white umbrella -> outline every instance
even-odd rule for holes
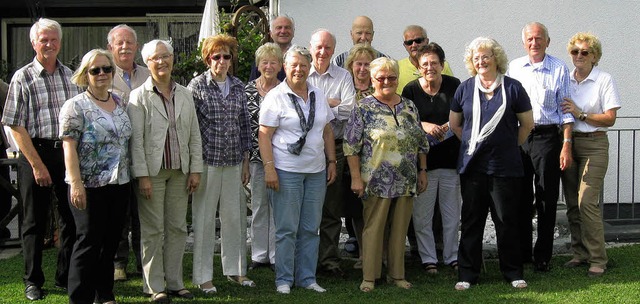
[[[218,27],[218,9],[217,0],[207,0],[205,6],[199,34],[199,43],[204,39],[210,36],[216,35]]]

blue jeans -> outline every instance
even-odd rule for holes
[[[275,266],[276,286],[284,285],[293,286],[295,277],[295,286],[306,287],[316,282],[316,272],[319,242],[319,228],[322,215],[322,208],[326,191],[326,174],[324,170],[317,173],[299,173],[289,172],[276,169],[279,181],[279,191],[269,190],[276,231]]]

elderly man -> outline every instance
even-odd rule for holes
[[[51,195],[55,193],[57,200],[57,209],[60,216],[58,223],[60,244],[55,281],[57,287],[66,288],[68,279],[68,268],[73,245],[75,241],[75,224],[69,206],[67,195],[67,185],[64,181],[65,170],[62,143],[58,138],[58,113],[64,102],[82,91],[69,80],[73,72],[56,59],[60,50],[62,30],[57,21],[41,18],[31,27],[30,38],[32,46],[36,53],[34,60],[17,71],[12,78],[2,120],[3,124],[10,127],[13,136],[21,152],[18,161],[18,182],[23,202],[23,217],[22,234],[25,271],[23,279],[26,286],[25,295],[29,300],[38,300],[44,297],[42,289],[45,280],[41,265],[45,226],[51,202]]]
[[[408,25],[403,32],[403,45],[409,56],[398,61],[399,69],[397,94],[401,94],[404,87],[410,82],[422,76],[420,75],[418,69],[418,49],[422,46],[427,45],[430,41],[426,31],[423,27],[416,25]],[[454,76],[447,61],[445,61],[442,73],[444,75]]]
[[[325,94],[336,119],[330,123],[334,134],[337,164],[336,168],[337,174],[336,181],[328,187],[325,199],[320,227],[320,241],[318,257],[319,270],[343,277],[344,273],[339,266],[340,256],[338,248],[339,236],[342,225],[343,208],[340,194],[342,188],[341,184],[345,160],[342,144],[345,124],[354,105],[355,97],[355,90],[352,78],[348,71],[330,62],[335,50],[336,40],[335,36],[326,30],[320,29],[313,33],[310,42],[310,50],[313,62],[308,80],[312,85],[321,89]]]
[[[538,236],[533,252],[534,271],[549,272],[552,254],[557,202],[559,195],[559,182],[561,171],[571,166],[572,130],[574,119],[570,113],[563,115],[561,103],[565,97],[570,97],[569,86],[569,71],[563,61],[545,53],[550,41],[547,28],[542,23],[532,22],[522,28],[522,41],[527,55],[514,60],[509,64],[508,75],[520,81],[530,97],[533,110],[535,126],[521,149],[525,172],[523,183],[519,214],[520,244],[523,262],[532,262],[532,220],[534,203],[538,219]]]
[[[274,42],[279,45],[283,54],[285,53],[291,45],[291,41],[294,39],[295,26],[293,18],[286,15],[282,15],[277,17],[270,22],[270,36],[273,41]],[[255,63],[252,63],[252,67],[249,79],[249,81],[256,79],[261,75],[256,66]],[[283,67],[278,74],[277,77],[280,81],[284,80],[286,76]]]
[[[125,104],[128,103],[130,92],[144,83],[150,74],[147,68],[136,64],[134,61],[139,46],[137,42],[137,35],[134,29],[125,24],[120,24],[111,29],[107,36],[108,46],[108,50],[112,53],[116,66],[113,81],[113,92],[122,98]],[[138,209],[136,195],[132,191],[127,218],[128,218],[128,224],[124,226],[120,242],[114,260],[114,280],[118,281],[127,279],[126,268],[128,263],[129,253],[129,231],[131,231],[131,243],[136,260],[136,269],[138,273],[142,271],[141,259],[140,236],[140,224],[138,214]]]
[[[373,23],[371,19],[366,16],[359,16],[354,19],[352,24],[352,28],[350,32],[351,37],[354,45],[361,43],[364,43],[369,45],[372,43],[374,35]],[[346,68],[345,65],[349,52],[349,49],[334,58],[332,62],[339,67]],[[376,50],[376,58],[383,57],[390,57],[386,55]]]

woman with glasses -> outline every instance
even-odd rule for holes
[[[461,236],[458,253],[458,281],[455,286],[455,290],[465,290],[478,283],[482,262],[482,239],[487,215],[489,210],[496,229],[500,268],[504,278],[515,288],[526,288],[527,284],[523,279],[523,266],[518,240],[517,217],[517,203],[520,194],[519,189],[524,170],[520,154],[519,145],[523,143],[533,128],[533,117],[529,98],[525,90],[519,82],[504,75],[507,68],[507,57],[502,47],[492,38],[477,37],[466,48],[464,60],[471,77],[459,86],[451,103],[449,120],[451,129],[461,141],[458,159],[458,172],[460,176],[462,197],[461,226]]]
[[[215,239],[215,224],[216,212],[219,212],[221,244],[222,274],[226,276],[228,281],[249,287],[255,287],[255,283],[246,276],[247,267],[246,252],[246,222],[247,206],[243,186],[249,182],[249,152],[251,148],[250,121],[244,83],[230,74],[232,59],[237,56],[238,43],[235,38],[225,34],[206,38],[202,44],[202,59],[209,69],[190,81],[188,88],[193,95],[203,143],[203,158],[205,166],[202,176],[203,187],[194,193],[192,204],[193,226],[194,232],[193,283],[206,293],[214,293],[218,291],[213,284],[213,262]]]
[[[293,44],[284,55],[285,80],[267,94],[260,108],[259,147],[265,174],[265,181],[271,200],[276,231],[275,272],[276,292],[288,295],[293,285],[318,292],[327,291],[316,283],[316,271],[320,238],[318,233],[322,214],[322,209],[327,186],[334,182],[336,177],[336,160],[333,133],[329,123],[334,117],[323,92],[310,84],[307,80],[311,67],[311,55],[307,49]]]
[[[426,164],[429,147],[426,136],[421,126],[417,108],[413,102],[396,94],[398,83],[398,66],[396,61],[383,57],[370,62],[370,74],[375,92],[360,101],[353,110],[346,126],[344,151],[351,172],[351,190],[363,200],[364,229],[362,239],[363,280],[359,287],[362,292],[372,292],[376,280],[381,278],[383,253],[387,251],[387,280],[400,288],[407,289],[413,287],[405,278],[404,256],[406,235],[412,212],[413,197],[426,190],[427,184]],[[386,227],[389,227],[387,248],[383,248],[383,241]]]
[[[562,173],[562,183],[567,205],[567,213],[571,234],[571,246],[573,258],[564,265],[571,268],[589,264],[588,275],[592,277],[601,276],[605,272],[608,260],[605,248],[603,223],[600,205],[600,199],[603,188],[603,181],[607,170],[609,157],[609,143],[607,133],[608,127],[614,126],[617,110],[621,108],[621,101],[611,75],[601,70],[597,66],[602,56],[602,47],[598,38],[590,33],[581,32],[574,35],[569,41],[567,48],[575,68],[570,75],[571,99],[566,98],[562,105],[564,113],[571,113],[574,117],[572,154],[573,153],[574,164]]]
[[[421,77],[409,83],[403,90],[402,96],[413,101],[418,109],[420,116],[422,127],[429,136],[431,147],[427,164],[428,174],[428,183],[427,190],[415,198],[413,209],[413,221],[419,253],[423,269],[430,274],[438,274],[437,264],[438,260],[433,228],[433,217],[437,199],[442,220],[442,240],[444,246],[442,256],[444,263],[457,271],[458,230],[460,219],[460,210],[461,200],[459,176],[456,171],[460,141],[449,130],[449,112],[451,101],[460,82],[457,78],[442,74],[445,62],[445,54],[442,48],[436,43],[430,43],[418,49],[418,61]]]
[[[192,96],[186,88],[176,83],[171,77],[173,65],[173,49],[169,42],[162,40],[152,40],[144,45],[141,52],[144,63],[148,66],[151,75],[144,84],[131,92],[128,107],[128,112],[132,122],[133,135],[131,139],[132,161],[132,169],[138,183],[138,205],[140,222],[143,275],[143,292],[151,295],[151,301],[157,303],[169,303],[168,295],[192,300],[193,296],[184,286],[183,280],[182,263],[187,235],[186,218],[188,198],[198,187],[202,170],[202,153],[200,132]]]
[[[130,173],[129,139],[131,135],[131,122],[120,97],[109,92],[112,84],[115,67],[111,53],[105,50],[95,49],[84,55],[78,68],[71,78],[73,83],[87,90],[65,102],[60,113],[60,137],[63,142],[66,176],[65,180],[69,185],[69,200],[76,225],[76,239],[70,263],[68,285],[69,303],[115,303],[115,297],[113,293],[113,259],[118,245],[120,232],[124,224],[130,193],[129,183],[131,178]]]

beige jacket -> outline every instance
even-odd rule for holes
[[[154,92],[152,78],[148,77],[144,84],[131,92],[127,109],[132,124],[132,136],[130,140],[132,159],[132,172],[134,177],[153,176],[157,175],[161,167],[165,142],[169,125],[169,120],[161,98]],[[174,96],[177,134],[180,150],[181,169],[184,174],[193,173],[201,173],[203,169],[202,148],[201,137],[193,99],[191,92],[177,83]]]

